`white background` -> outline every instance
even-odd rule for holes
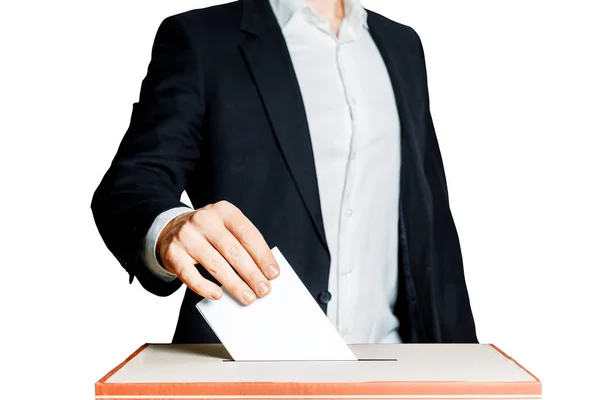
[[[595,382],[598,378],[600,233],[599,155],[600,113],[600,30],[593,1],[441,1],[364,1],[365,6],[415,28],[423,39],[429,70],[432,110],[447,171],[452,206],[463,247],[466,273],[480,340],[497,344],[543,380],[546,399],[573,399],[575,394],[586,394],[588,399],[600,398]],[[217,3],[213,1],[109,1],[95,2],[3,2],[0,11],[0,86],[1,262],[3,273],[1,295],[0,397],[14,399],[54,398],[93,399],[94,383],[142,343],[171,341],[183,290],[168,298],[157,298],[143,291],[137,282],[129,286],[127,275],[105,248],[95,228],[89,206],[93,192],[109,163],[128,124],[132,102],[136,101],[149,59],[153,37],[161,20],[170,14]]]

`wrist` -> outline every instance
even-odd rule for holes
[[[155,254],[157,261],[164,269],[164,265],[162,261],[162,257],[169,245],[173,240],[175,236],[180,230],[181,226],[187,222],[191,217],[195,210],[191,210],[177,216],[167,223],[162,230],[158,237],[156,244],[155,250]]]

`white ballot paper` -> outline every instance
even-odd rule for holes
[[[223,287],[224,296],[218,300],[204,299],[197,304],[197,308],[235,361],[334,361],[345,360],[356,361],[357,359],[295,272],[278,249],[274,247],[272,251],[280,268],[280,275],[271,281],[271,291],[265,298],[259,298],[249,306],[242,305]]]

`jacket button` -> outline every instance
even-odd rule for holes
[[[325,304],[329,303],[332,297],[331,293],[329,291],[325,290],[318,294],[318,301],[323,304]]]

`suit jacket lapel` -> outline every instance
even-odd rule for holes
[[[267,0],[242,0],[242,30],[249,34],[248,40],[239,46],[254,79],[284,158],[305,206],[325,249],[327,245],[322,217],[315,164],[307,119],[302,97],[291,59],[281,30]]]

